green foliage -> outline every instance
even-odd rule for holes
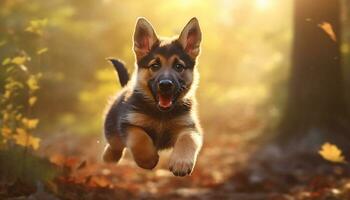
[[[24,156],[23,152],[26,150],[22,147],[17,146],[7,150],[0,149],[0,160],[1,164],[0,171],[0,180],[6,180],[12,182],[19,178],[23,181],[31,183],[36,183],[36,181],[47,181],[52,179],[59,171],[46,159],[30,154]]]
[[[37,101],[37,94],[40,88],[39,83],[42,75],[39,71],[40,61],[40,55],[47,51],[38,42],[45,32],[44,28],[48,23],[47,19],[40,19],[30,20],[22,18],[16,18],[13,14],[19,11],[18,9],[23,6],[21,1],[3,1],[0,9],[1,25],[5,29],[0,34],[0,70],[0,159],[1,163],[0,172],[1,178],[10,179],[21,179],[26,181],[45,180],[51,177],[53,172],[47,163],[33,155],[34,151],[40,147],[41,139],[33,134],[39,123],[39,118],[34,117],[33,109]]]

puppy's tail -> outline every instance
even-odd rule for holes
[[[126,68],[125,69],[125,65],[118,59],[111,58],[107,58],[107,60],[108,60],[112,63],[118,74],[119,80],[122,87],[123,87],[128,83],[129,79],[129,75]]]

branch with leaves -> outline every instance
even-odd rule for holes
[[[36,93],[39,89],[39,81],[42,75],[41,73],[33,73],[28,68],[28,64],[31,60],[31,58],[24,49],[20,49],[19,54],[12,57],[3,58],[2,61],[0,70],[3,75],[1,78],[4,83],[0,89],[1,96],[0,97],[0,128],[1,132],[0,137],[0,147],[3,149],[9,148],[15,144],[26,148],[30,148],[35,150],[39,148],[41,139],[33,135],[33,131],[37,126],[40,120],[32,116],[32,109],[35,105],[37,101]],[[30,21],[28,26],[21,31],[28,34],[33,34],[39,37],[43,35],[44,31],[43,29],[47,24],[47,19],[35,20]],[[36,56],[38,56],[46,52],[48,48],[43,48],[37,51]],[[8,41],[11,41],[10,34]]]

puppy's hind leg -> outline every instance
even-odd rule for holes
[[[105,162],[118,162],[121,158],[123,154],[125,147],[119,136],[114,136],[110,138],[108,138],[108,143],[105,148],[103,153],[103,157],[102,157]]]

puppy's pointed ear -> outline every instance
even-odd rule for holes
[[[199,55],[200,49],[200,44],[202,36],[198,20],[194,17],[195,18],[192,18],[184,28],[181,33],[178,40],[181,44],[186,52],[188,54],[194,59]]]
[[[136,25],[133,39],[134,41],[134,46],[133,48],[136,55],[138,59],[143,57],[144,56],[149,52],[152,47],[158,40],[157,36],[152,26],[146,19],[141,17],[142,18],[138,18]]]

